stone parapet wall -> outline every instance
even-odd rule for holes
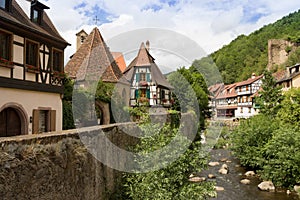
[[[134,123],[125,123],[102,126],[98,126],[60,132],[49,133],[37,135],[28,135],[9,138],[0,138],[0,195],[1,199],[39,199],[37,200],[47,199],[66,200],[70,199],[75,200],[81,200],[85,199],[94,200],[109,199],[118,188],[121,172],[108,167],[103,164],[96,159],[90,153],[82,142],[81,138],[88,138],[95,143],[101,143],[98,139],[100,134],[104,134],[115,145],[125,150],[129,147],[137,143],[138,139],[129,135],[124,132],[134,132],[137,127]],[[102,153],[116,156],[114,159],[124,165],[127,161],[123,155],[115,154],[110,149]]]

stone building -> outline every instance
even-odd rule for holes
[[[0,3],[0,98],[0,136],[12,136],[26,134],[33,134],[51,131],[58,131],[62,130],[62,103],[64,67],[64,50],[68,44],[60,35],[51,21],[46,12],[49,7],[36,0],[30,1],[26,1],[30,6],[30,17],[26,13],[15,0],[1,0]]]
[[[105,42],[98,28],[94,28],[90,34],[86,35],[84,31],[80,31],[77,35],[77,50],[71,58],[65,67],[65,71],[68,76],[76,81],[76,85],[81,88],[86,89],[97,83],[101,80],[105,83],[109,83],[118,84],[118,92],[121,93],[122,98],[126,99],[129,97],[125,96],[129,93],[126,88],[129,83],[122,79],[123,75],[117,63]],[[95,101],[96,105],[95,106],[100,109],[101,115],[101,124],[109,124],[111,119],[110,112],[110,108],[108,103],[100,101]],[[90,119],[91,121],[94,119]]]

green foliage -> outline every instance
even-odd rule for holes
[[[290,66],[292,66],[296,64],[296,63],[300,63],[300,48],[298,48],[293,52],[291,53],[288,59],[283,65],[283,67]]]
[[[73,116],[72,111],[72,103],[69,101],[67,101],[63,100],[63,130],[66,130],[75,128]]]
[[[213,59],[213,63],[210,64],[212,69],[216,65],[218,68],[225,84],[227,84],[239,81],[245,80],[250,77],[253,72],[257,74],[262,74],[268,63],[268,39],[278,39],[289,38],[293,42],[300,42],[300,29],[299,31],[300,23],[300,10],[283,18],[272,24],[267,25],[256,31],[247,36],[243,35],[239,36],[229,44],[224,46],[224,47],[210,55],[209,56]],[[203,62],[208,65],[205,67],[210,70],[209,62]],[[208,58],[203,58],[199,61],[195,61],[194,63],[201,62],[205,59],[209,59]],[[210,82],[209,85],[214,83],[215,82]],[[290,64],[294,65],[295,63]]]
[[[62,100],[63,108],[63,130],[66,130],[75,128],[73,116],[72,109],[72,101],[73,85],[73,81],[69,78],[65,78],[64,85],[64,95]]]
[[[300,160],[300,131],[293,128],[294,127],[287,126],[282,127],[275,131],[273,136],[264,147],[262,150],[266,160],[262,173],[262,178],[272,180],[276,186],[283,186],[287,187],[295,185],[296,183],[300,183],[300,170],[299,166]]]
[[[152,163],[163,164],[164,168],[142,174],[143,173],[127,174],[125,175],[126,181],[125,187],[128,195],[128,199],[136,199],[138,200],[143,199],[148,200],[156,199],[154,200],[163,199],[205,199],[208,197],[215,195],[212,182],[204,182],[199,184],[189,183],[188,178],[189,174],[196,171],[201,171],[207,163],[207,159],[203,157],[203,152],[201,155],[200,143],[198,142],[193,143],[191,147],[184,152],[179,158],[169,165],[167,160],[175,154],[182,151],[180,146],[186,142],[186,138],[179,136],[176,140],[177,145],[173,147],[171,151],[166,154],[162,153],[155,156],[151,157]],[[145,124],[142,128],[146,137],[143,137],[140,144],[134,149],[141,155],[149,159],[150,155],[157,150],[161,149],[175,139],[178,129],[173,129],[169,126],[164,126],[160,131],[158,126],[151,124]],[[140,169],[147,169],[150,165],[143,159],[138,159],[137,163]],[[163,157],[163,163],[159,162]]]
[[[277,115],[277,117],[281,123],[282,124],[288,124],[291,126],[300,130],[300,90],[294,88],[289,91],[285,93],[284,98],[281,104],[281,108],[282,107],[279,111]]]
[[[233,131],[232,135],[233,149],[234,153],[238,156],[240,160],[242,165],[249,166],[249,167],[261,169],[265,163],[265,159],[263,153],[262,155],[262,150],[264,146],[272,137],[274,132],[278,127],[278,123],[274,122],[269,116],[261,115],[257,115],[247,120],[242,122],[241,122],[240,126]]]
[[[205,123],[205,118],[210,114],[208,111],[208,89],[204,78],[196,68],[195,66],[191,66],[188,70],[183,67],[177,70],[177,72],[173,73],[168,76],[168,80],[172,85],[176,85],[176,87],[173,95],[174,95],[175,102],[173,105],[173,109],[179,111],[186,112],[189,110],[194,110],[199,106],[200,122],[199,126],[204,129]]]
[[[114,84],[112,83],[106,83],[101,80],[98,82],[97,89],[95,95],[95,100],[101,101],[106,103],[110,103],[111,102],[111,98],[113,94],[114,86]]]
[[[126,107],[125,110],[129,112],[130,115],[133,119],[133,121],[138,121],[140,123],[146,123],[150,122],[150,118],[148,110],[150,108],[146,106],[139,106],[137,107]]]
[[[300,171],[299,167],[300,159],[300,95],[300,89],[292,89],[284,94],[283,100],[280,104],[279,109],[276,116],[265,114],[258,115],[242,123],[231,135],[234,144],[233,147],[234,153],[239,157],[243,165],[257,169],[263,179],[273,181],[275,185],[289,187],[300,183]]]
[[[260,113],[275,117],[275,116],[280,108],[280,103],[282,99],[282,96],[280,88],[276,86],[276,82],[274,78],[271,73],[267,70],[266,71],[265,69],[263,82],[261,87],[262,91],[259,92],[260,96],[261,97],[257,98],[257,102],[260,106]]]

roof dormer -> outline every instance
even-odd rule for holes
[[[41,3],[37,0],[33,0],[31,3],[31,21],[40,25],[41,24],[43,15],[44,9],[49,9],[49,7]]]
[[[0,0],[0,9],[2,9],[9,12],[11,9],[11,0]]]

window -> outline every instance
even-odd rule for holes
[[[63,55],[62,51],[57,50],[53,50],[53,71],[58,71],[58,72],[62,71],[63,61]]]
[[[6,4],[7,0],[0,0],[0,8],[6,9]]]
[[[240,108],[240,113],[243,113],[243,108]]]
[[[40,10],[36,9],[32,9],[31,17],[31,21],[38,24],[41,24],[41,20],[42,12]]]
[[[146,81],[146,74],[144,73],[140,73],[140,81]]]
[[[0,56],[1,58],[6,60],[10,60],[11,50],[11,35],[7,33],[3,32],[0,31]]]
[[[29,66],[34,68],[37,69],[38,67],[38,44],[30,41],[26,41],[26,65],[30,65]]]
[[[9,11],[9,1],[11,0],[0,0],[0,9],[5,9],[3,10]]]
[[[248,113],[251,113],[251,108],[249,107],[248,109]]]
[[[56,112],[55,110],[41,109],[36,109],[34,110],[33,111],[32,129],[32,133],[35,134],[53,131],[57,130],[56,129]]]

